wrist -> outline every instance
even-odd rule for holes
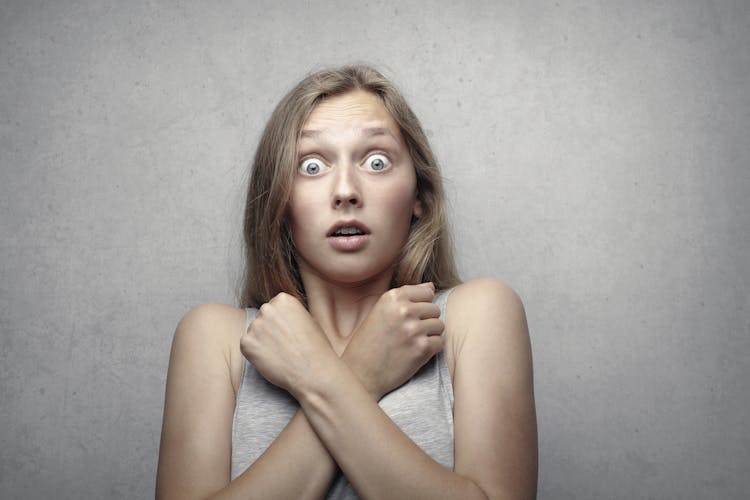
[[[341,354],[341,359],[344,363],[354,375],[360,383],[375,401],[379,401],[383,397],[384,393],[371,381],[372,377],[369,377],[366,370],[362,369],[350,351],[346,350]]]
[[[352,373],[341,358],[331,351],[330,354],[318,359],[316,363],[310,367],[309,374],[302,379],[289,391],[301,405],[305,401],[327,397],[328,392],[334,389],[337,384],[348,377],[352,377]]]

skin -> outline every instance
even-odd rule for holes
[[[431,283],[388,290],[395,259],[408,234],[410,218],[421,214],[412,165],[397,126],[376,96],[363,92],[352,92],[322,101],[305,123],[299,149],[301,169],[295,179],[289,206],[290,222],[309,304],[307,310],[298,300],[283,292],[264,305],[246,333],[245,311],[220,304],[207,304],[190,311],[177,327],[170,360],[157,482],[157,498],[323,498],[339,466],[362,498],[534,498],[536,487],[536,432],[530,346],[523,305],[512,290],[497,280],[474,280],[456,287],[448,300],[445,325],[440,320]],[[449,471],[426,455],[379,409],[378,399],[405,381],[443,347],[453,379],[454,393],[455,468]],[[240,476],[230,483],[231,425],[244,356],[265,378],[288,391],[300,404],[300,409],[267,451]],[[369,227],[368,243],[355,251],[342,251],[332,246],[326,235],[333,223],[354,218]]]

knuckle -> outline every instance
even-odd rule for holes
[[[289,301],[292,297],[291,295],[287,293],[282,291],[277,294],[272,298],[270,302],[273,303],[285,303]]]
[[[435,304],[430,304],[431,306],[431,314],[430,316],[435,318],[439,318],[441,314],[441,310],[439,306]]]
[[[256,336],[263,328],[266,323],[266,318],[258,316],[256,316],[249,328],[247,333],[251,333]]]
[[[294,296],[288,293],[284,292],[280,292],[275,298],[276,298],[278,304],[283,307],[291,307],[299,304],[298,299]]]
[[[398,315],[402,318],[406,318],[409,317],[410,313],[410,307],[406,304],[401,304],[400,306],[399,304],[397,311]]]
[[[432,346],[427,337],[421,337],[418,342],[418,348],[420,355],[425,356],[432,354]]]
[[[245,335],[241,338],[240,343],[240,349],[243,354],[247,354],[250,352],[253,345],[253,340],[251,336],[249,335]]]
[[[415,336],[419,334],[419,325],[415,322],[409,322],[405,324],[404,324],[403,328],[405,333],[409,336]]]

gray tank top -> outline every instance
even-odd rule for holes
[[[454,464],[453,407],[453,392],[450,373],[442,350],[421,368],[410,380],[381,399],[379,405],[395,424],[435,461],[452,470]],[[242,377],[237,396],[232,431],[232,456],[231,479],[233,480],[248,468],[270,445],[289,422],[299,407],[297,401],[286,392],[266,381],[248,361],[244,360]],[[327,499],[354,499],[358,498],[348,480],[339,472],[327,494]],[[450,290],[437,292],[434,301],[441,309],[441,320],[445,322],[445,307]],[[253,320],[257,309],[247,309],[247,325]]]

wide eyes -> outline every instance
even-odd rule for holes
[[[391,164],[389,159],[385,155],[381,154],[373,154],[366,158],[364,165],[364,168],[374,171],[381,171],[387,169]]]
[[[324,170],[325,166],[321,160],[317,158],[310,158],[303,160],[299,167],[300,172],[304,175],[310,176],[314,176],[320,174]]]
[[[361,165],[361,168],[373,172],[379,172],[388,169],[391,165],[391,161],[386,155],[379,153],[375,153],[366,157],[364,161]],[[306,176],[316,176],[324,172],[330,168],[327,164],[317,157],[312,157],[304,160],[300,163],[299,168],[300,173]]]

